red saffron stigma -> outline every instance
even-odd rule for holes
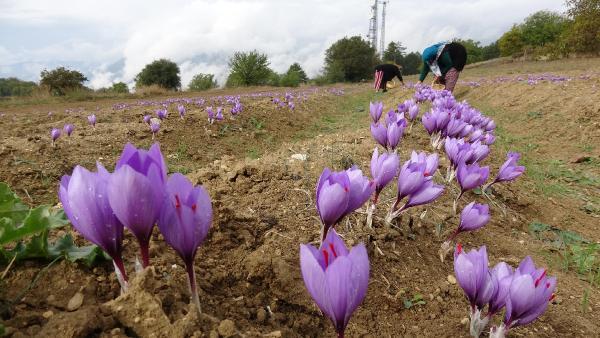
[[[325,266],[328,267],[329,261],[328,253],[327,250],[322,250],[324,256],[325,262]]]
[[[554,292],[549,299],[549,301],[553,301],[555,299],[556,295]]]
[[[180,208],[181,206],[180,200],[178,194],[175,194],[176,203],[175,207],[176,205],[176,208]]]
[[[330,243],[329,246],[333,254],[334,258],[337,258],[337,254],[334,247],[333,243]]]
[[[424,172],[424,177],[428,177],[432,175],[431,174],[427,172]]]
[[[193,204],[191,208],[192,208],[193,211],[196,211],[197,207],[197,204]]]
[[[548,282],[546,285],[547,290],[550,286],[550,283]]]
[[[540,282],[544,277],[546,275],[546,271],[545,269],[539,278],[538,276],[538,280],[537,278],[535,282],[535,287],[539,287],[538,286]]]
[[[457,252],[460,254],[462,251],[462,246],[459,242],[457,245]]]

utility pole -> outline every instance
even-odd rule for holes
[[[379,45],[380,51],[380,57],[383,62],[383,56],[385,48],[385,26],[386,6],[388,1],[383,1],[382,13],[381,20],[380,41],[380,47]]]
[[[372,48],[377,49],[378,36],[378,27],[377,23],[378,15],[378,1],[380,0],[374,0],[374,2],[372,6],[371,7],[372,15],[370,19],[369,28],[369,32],[367,36],[369,38],[371,45]]]

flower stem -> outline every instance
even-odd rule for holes
[[[457,211],[458,203],[464,192],[462,189],[460,193],[454,201],[453,204],[453,212],[455,216],[457,213]]]
[[[145,268],[149,266],[149,244],[147,241],[145,242],[140,241],[140,248],[142,259],[142,267]]]
[[[113,264],[115,268],[115,272],[118,280],[121,287],[122,292],[126,292],[128,288],[128,279],[124,265],[124,264],[121,257],[114,257],[113,260]]]
[[[338,338],[344,338],[344,331],[342,330],[343,331],[339,331],[338,334]]]
[[[194,266],[192,261],[191,263],[187,264],[186,263],[186,268],[188,275],[188,285],[190,290],[191,296],[191,301],[193,301],[197,308],[199,313],[201,313],[201,306],[199,300],[199,295],[198,297],[196,282]]]

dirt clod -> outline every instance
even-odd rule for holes
[[[67,310],[70,311],[74,311],[78,309],[82,306],[84,298],[84,296],[81,292],[77,292],[69,301],[67,305]]]
[[[221,336],[226,338],[232,336],[236,334],[236,330],[235,325],[233,321],[228,319],[224,319],[226,320],[221,321],[218,327],[218,332]]]

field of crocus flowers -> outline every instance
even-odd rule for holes
[[[600,332],[600,93],[600,59],[577,59],[560,61],[494,63],[465,69],[453,96],[407,82],[407,86],[376,94],[368,84],[292,89],[251,88],[147,98],[27,105],[3,103],[0,109],[0,182],[0,243],[0,317],[4,334],[14,337],[392,337],[405,336],[462,337],[474,332],[493,336],[590,337]]]

